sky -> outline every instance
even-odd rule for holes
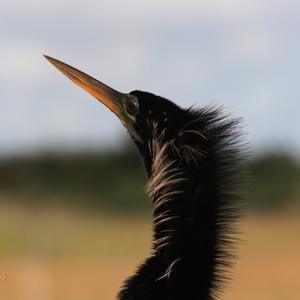
[[[84,71],[116,89],[125,92],[138,89],[152,92],[170,99],[182,106],[224,105],[231,114],[243,117],[243,126],[252,150],[257,152],[275,148],[287,150],[298,155],[300,151],[300,90],[299,86],[300,70],[300,5],[298,1],[232,0],[218,0],[202,1],[196,0],[108,1],[2,0],[0,6],[0,155],[18,154],[54,150],[80,150],[117,147],[125,140],[126,132],[116,117],[89,95],[68,81],[43,58],[41,54],[47,54],[64,61]]]

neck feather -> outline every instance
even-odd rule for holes
[[[164,141],[164,131],[154,135],[148,146],[152,162],[152,167],[147,187],[147,191],[153,205],[153,245],[152,254],[138,270],[136,274],[127,280],[124,288],[118,298],[124,300],[169,299],[196,299],[201,300],[214,298],[222,288],[222,283],[227,279],[226,272],[231,263],[232,251],[231,245],[234,240],[234,231],[232,225],[238,218],[238,199],[234,193],[237,180],[238,164],[241,152],[237,144],[237,122],[226,119],[215,110],[207,109],[194,114],[193,121],[187,124],[178,134],[177,138]]]

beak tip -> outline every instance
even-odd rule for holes
[[[55,65],[55,63],[57,60],[45,54],[43,54],[43,57],[48,60],[51,64]]]

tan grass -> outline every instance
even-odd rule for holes
[[[4,271],[6,276],[5,280],[0,280],[0,299],[11,300],[90,300],[99,299],[110,300],[114,299],[124,279],[133,272],[137,264],[149,253],[150,235],[150,221],[138,218],[83,216],[77,213],[53,210],[33,213],[27,210],[3,208],[0,213],[0,245],[7,250],[2,251],[0,257],[0,276]],[[300,293],[300,216],[287,215],[272,217],[251,217],[245,223],[245,241],[241,249],[241,255],[233,273],[233,280],[227,288],[223,300],[298,300]]]

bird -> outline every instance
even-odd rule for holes
[[[61,61],[45,55],[46,59],[73,82],[89,93],[113,112],[121,121],[127,130],[143,163],[147,180],[146,191],[152,203],[152,239],[151,254],[137,268],[134,274],[126,279],[117,296],[117,300],[218,300],[224,291],[225,284],[230,278],[231,268],[236,256],[236,247],[238,239],[236,221],[240,220],[242,203],[240,195],[241,167],[245,152],[244,134],[242,134],[241,119],[232,116],[216,105],[210,105],[200,108],[191,107],[183,108],[163,97],[147,92],[136,90],[129,93],[121,93],[81,71]]]

